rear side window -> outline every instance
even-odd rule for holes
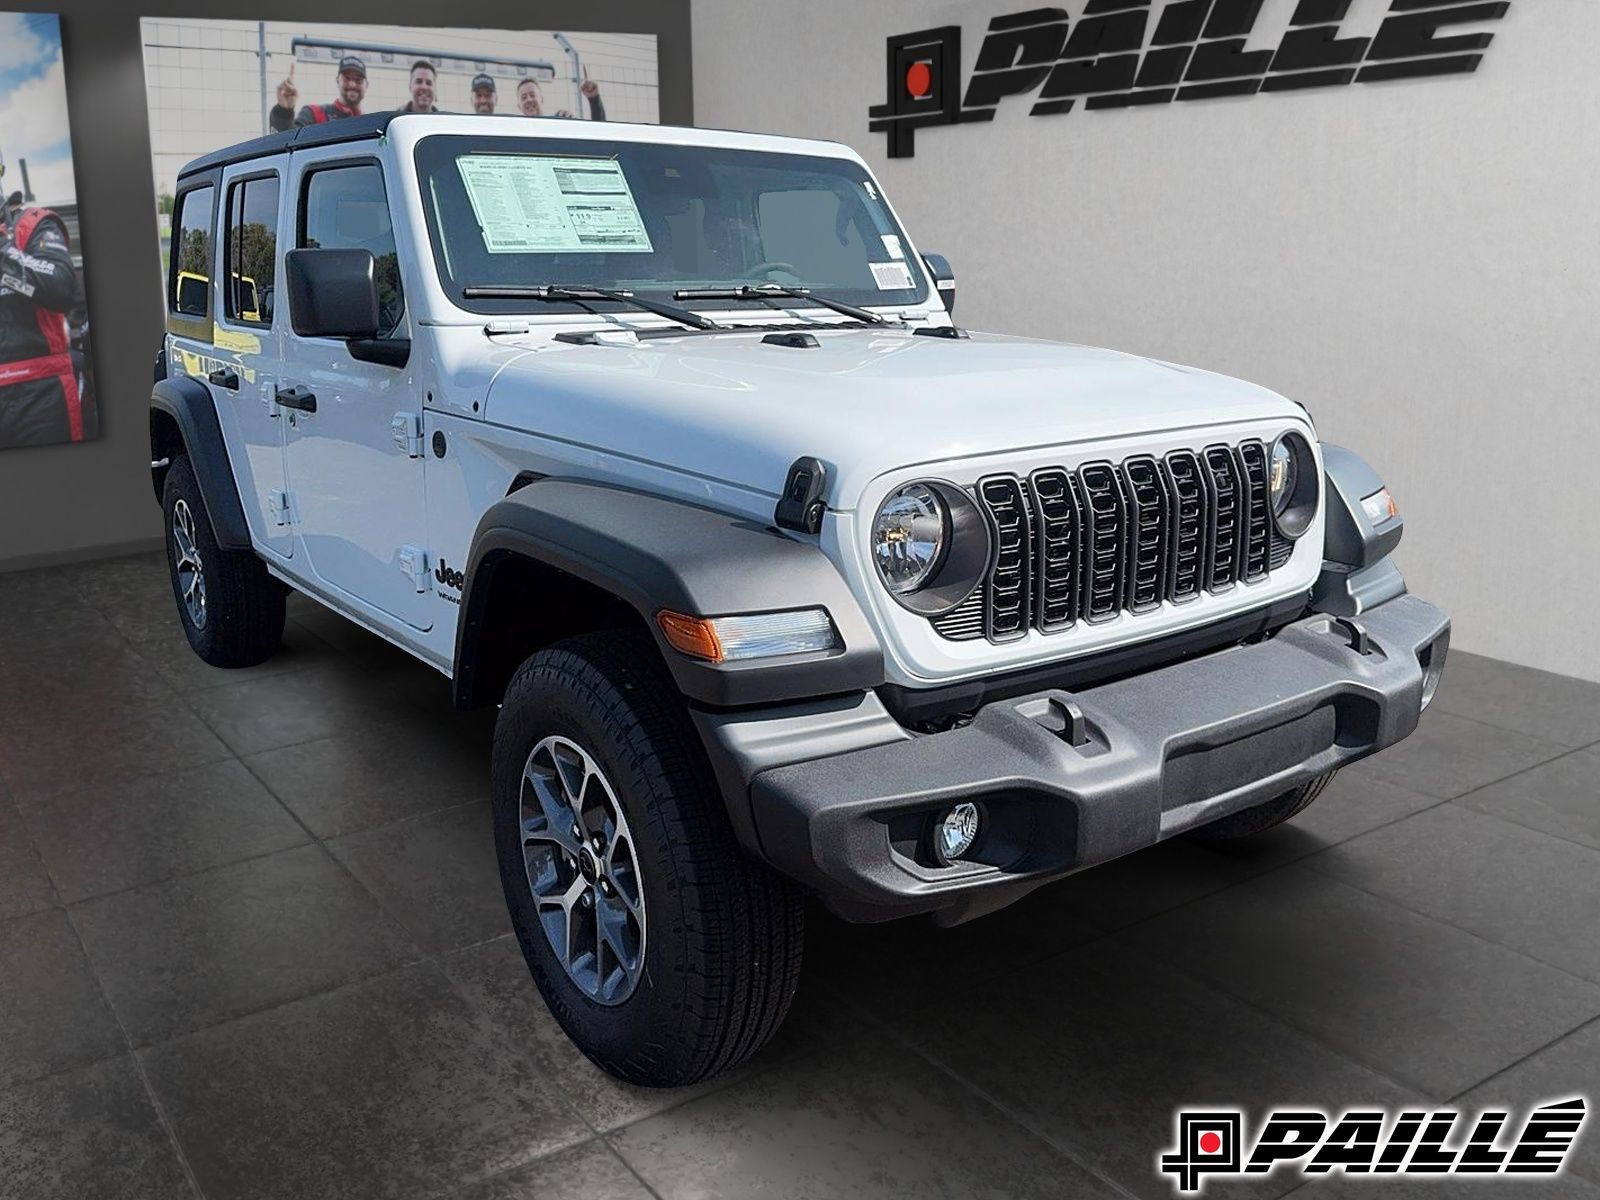
[[[373,253],[380,311],[379,338],[394,336],[402,320],[404,305],[396,245],[381,170],[376,164],[364,163],[320,169],[310,175],[306,184],[299,244],[308,248],[365,249]]]
[[[174,312],[187,316],[204,318],[209,315],[211,276],[214,261],[212,232],[216,188],[210,185],[190,190],[179,197],[175,205],[171,242],[169,305]]]
[[[229,187],[226,244],[225,312],[230,321],[270,327],[273,316],[279,183],[276,174],[238,181]]]

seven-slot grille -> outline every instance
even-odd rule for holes
[[[1043,467],[1025,478],[999,474],[981,479],[973,491],[989,522],[995,550],[984,581],[962,605],[932,622],[945,639],[1003,642],[1025,637],[1031,628],[1049,635],[1075,626],[1158,610],[1166,602],[1180,604],[1262,578],[1288,561],[1294,544],[1277,532],[1270,515],[1267,446],[1251,439],[1234,446],[1216,444],[1199,451],[1177,449],[1162,457],[1136,456],[1117,463],[1097,460],[1074,469]]]

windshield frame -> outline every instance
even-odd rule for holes
[[[649,153],[667,147],[689,153],[809,160],[865,184],[900,244],[914,287],[883,292],[884,300],[848,292],[856,306],[898,312],[927,307],[936,295],[930,275],[880,186],[865,165],[851,156],[818,154],[810,149],[791,151],[752,147],[731,147],[707,143],[665,143],[651,139],[538,136],[442,132],[417,139],[410,155],[436,287],[451,307],[480,317],[519,318],[619,315],[648,316],[623,300],[537,301],[465,297],[464,290],[483,281],[459,278],[452,272],[444,230],[430,192],[430,177],[464,154],[615,158],[617,147],[637,147]],[[652,289],[629,285],[626,290],[697,312],[736,311],[753,319],[780,320],[798,310],[825,313],[827,323],[850,321],[810,299],[775,297],[677,301],[673,294],[685,281],[670,281]],[[541,285],[577,287],[580,281],[528,280],[529,287]],[[733,286],[740,282],[778,282],[754,279],[694,283],[698,286]],[[833,299],[836,290],[819,285],[811,289]],[[615,282],[585,280],[580,283],[619,287]]]

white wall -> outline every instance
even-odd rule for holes
[[[698,124],[839,139],[860,150],[879,175],[921,249],[946,253],[959,275],[959,317],[969,326],[1107,345],[1244,376],[1308,404],[1324,438],[1359,449],[1389,480],[1408,522],[1399,560],[1413,589],[1453,612],[1457,647],[1600,681],[1600,127],[1600,5],[1593,0],[1515,0],[1476,75],[1034,118],[1026,96],[1004,102],[994,123],[918,130],[915,158],[888,160],[885,136],[867,133],[867,107],[883,101],[886,35],[961,23],[966,73],[990,18],[1028,5],[917,0],[693,0],[695,115]],[[1269,0],[1249,49],[1276,44],[1294,0]],[[1357,0],[1347,30],[1370,34],[1387,0]]]

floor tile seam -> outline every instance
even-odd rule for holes
[[[177,690],[178,698],[185,707],[228,751],[230,755],[242,762],[246,758],[273,752],[298,748],[315,742],[327,740],[336,735],[323,733],[313,737],[294,740],[286,743],[262,747],[243,753],[229,743],[219,730],[194,705],[190,704],[185,690]],[[364,722],[343,728],[342,733],[373,728],[381,722]],[[218,688],[197,689],[203,692],[218,690]],[[268,679],[278,678],[277,674],[259,678]]]
[[[1593,851],[1600,851],[1600,844],[1561,832],[1539,826],[1500,811],[1491,811],[1469,805],[1458,805],[1462,810],[1480,816],[1493,818],[1518,829],[1547,836],[1565,843]],[[1453,800],[1447,803],[1459,804]]]
[[[613,1141],[609,1133],[603,1133],[600,1140],[612,1154],[622,1163],[625,1168],[638,1182],[652,1200],[665,1200],[661,1193],[646,1179],[640,1170],[623,1152]]]
[[[205,1194],[200,1185],[186,1149],[178,1138],[176,1129],[140,1061],[130,1031],[113,1002],[109,991],[70,909],[64,909],[64,913],[102,1004],[115,1025],[124,1045],[124,1049],[157,1116],[159,1125],[173,1148],[195,1197],[204,1198]]]
[[[1257,1016],[1297,1035],[1349,1066],[1368,1073],[1404,1092],[1430,1100],[1435,1098],[1420,1081],[1409,1080],[1381,1064],[1371,1062],[1351,1049],[1252,998],[1238,992],[1222,983],[1201,975],[1177,963],[1160,957],[1140,945],[1129,943],[1121,947],[1149,966],[1168,971],[1209,993],[1240,1005]]]
[[[325,998],[349,990],[369,985],[429,966],[443,968],[436,955],[409,960],[360,976],[284,998],[264,1007],[230,1014],[198,1026],[178,1030],[160,1040],[132,1043],[130,1048],[136,1056],[146,1056],[162,1052],[199,1037],[215,1033],[230,1026],[272,1014],[291,1006]]]
[[[359,827],[335,834],[315,835],[319,841],[330,843],[343,841],[360,836],[419,822],[469,808],[484,805],[490,798],[485,795],[475,799],[451,803],[393,819]],[[287,802],[274,794],[278,801],[287,807]]]
[[[1590,746],[1568,748],[1562,753],[1518,769],[1510,774],[1474,786],[1463,792],[1447,798],[1452,801],[1459,801],[1574,756],[1585,754],[1600,746],[1600,741]],[[1396,784],[1385,779],[1393,786],[1405,786]]]
[[[23,814],[20,806],[8,791],[3,790],[5,786],[0,782],[0,805],[9,807],[22,833],[25,844],[44,876],[50,891],[51,903],[40,909],[6,918],[0,919],[0,926],[9,921],[57,909],[64,909],[66,905],[47,862],[39,847],[29,823]]]
[[[1457,1104],[1469,1093],[1485,1086],[1507,1074],[1560,1043],[1583,1032],[1592,1028],[1600,1029],[1600,1014],[1575,1027],[1553,1037],[1542,1045],[1531,1050],[1514,1061],[1505,1065],[1478,1081],[1462,1089],[1447,1099],[1449,1104]],[[1590,1096],[1591,1101],[1600,1097]]]
[[[864,1010],[867,1019],[876,1024],[886,1037],[957,1084],[969,1094],[1011,1124],[1110,1189],[1113,1193],[1131,1200],[1140,1200],[1136,1193],[1116,1180],[1096,1165],[1072,1143],[1067,1143],[1041,1129],[1031,1120],[947,1063],[904,1035],[899,1029],[869,1010]]]
[[[413,1194],[408,1200],[451,1200],[464,1194],[469,1190],[504,1178],[528,1167],[566,1153],[572,1153],[590,1146],[600,1146],[618,1160],[630,1174],[634,1176],[653,1200],[661,1200],[658,1193],[649,1187],[633,1168],[601,1134],[597,1133],[555,1150],[540,1153],[517,1165],[504,1168],[477,1179],[454,1183],[441,1190],[432,1190]]]
[[[817,1043],[808,1048],[763,1061],[759,1053],[747,1063],[749,1071],[741,1075],[739,1067],[732,1068],[713,1080],[687,1086],[698,1090],[650,1111],[615,1123],[596,1126],[598,1136],[609,1139],[629,1129],[726,1091],[753,1078],[806,1061],[825,1052],[866,1039],[865,1031],[853,1031],[840,1039]]]
[[[218,680],[210,682],[198,682],[187,680],[180,682],[171,680],[161,675],[162,680],[176,693],[180,694],[192,692],[208,692],[256,679],[260,680],[281,678],[305,672],[316,668],[317,663],[305,663],[275,669],[265,674],[247,676],[239,678]]]
[[[1595,743],[1587,743],[1581,746],[1554,741],[1548,737],[1530,733],[1525,729],[1511,726],[1483,717],[1474,716],[1446,707],[1438,707],[1438,712],[1487,728],[1528,738],[1551,745],[1557,745],[1569,750],[1582,749]]]
[[[335,733],[326,733],[310,738],[250,751],[242,755],[229,749],[240,761],[257,758],[287,750],[298,750],[319,742],[329,742],[359,734],[366,734],[391,731],[414,725],[415,712],[409,712],[399,717],[383,719],[375,722],[353,725]],[[279,677],[274,675],[262,678],[270,679]]]
[[[199,879],[209,875],[305,848],[316,840],[309,840],[188,870],[179,871],[156,878],[102,892],[98,892],[70,901],[63,901],[63,907],[74,910],[79,910],[99,902],[174,883]]]
[[[176,773],[169,767],[159,767],[152,770],[118,774],[114,777],[90,782],[86,784],[63,784],[43,789],[31,789],[19,790],[15,785],[9,785],[14,805],[21,811],[24,799],[27,803],[36,805],[67,791],[82,790],[86,787],[139,782]],[[238,761],[239,757],[220,737],[216,739],[223,750],[220,755],[210,756],[194,761],[188,761],[176,771],[181,772],[219,764],[230,760]],[[208,727],[207,731],[216,736]]]
[[[241,765],[290,817],[320,851],[341,873],[354,882],[361,892],[369,897],[381,912],[391,920],[416,943],[416,938],[407,925],[387,909],[380,897],[345,864],[334,854],[324,840],[316,836],[313,830],[273,790],[259,772],[242,757],[238,759]],[[417,949],[427,949],[418,942]]]
[[[1324,868],[1317,868],[1307,861],[1301,864],[1322,878],[1351,888],[1371,898],[1393,906],[1419,918],[1439,924],[1481,942],[1553,971],[1600,994],[1600,977],[1587,977],[1542,958],[1526,949],[1510,945],[1444,917],[1424,911],[1394,897],[1386,895]],[[1600,1016],[1600,1007],[1595,1013]]]
[[[447,957],[460,951],[452,951],[447,954],[435,955],[434,962],[449,987],[483,1025],[491,1029],[498,1029],[498,1023],[451,971],[445,961]],[[590,1137],[580,1140],[579,1144],[601,1136],[601,1132],[573,1102],[562,1093],[556,1097],[566,1111],[578,1121],[583,1128],[589,1131]],[[523,1047],[518,1039],[512,1038],[512,1049],[520,1061],[536,1078],[539,1074],[538,1065],[531,1053]],[[571,1147],[570,1144],[531,1157],[488,1178],[494,1178]],[[535,986],[530,975],[528,982],[530,988]]]

